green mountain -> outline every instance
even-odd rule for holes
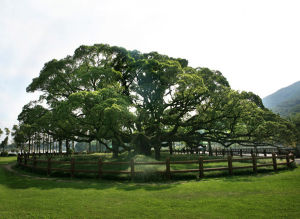
[[[300,112],[300,81],[297,82],[287,87],[283,88],[272,94],[264,98],[263,99],[263,104],[268,108],[272,110],[273,112],[278,113],[282,116],[285,117],[291,114],[295,113]]]

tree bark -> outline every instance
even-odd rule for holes
[[[139,135],[135,137],[134,141],[135,147],[135,151],[139,154],[144,154],[142,155],[150,156],[151,154],[151,148],[150,143],[146,136],[142,134],[139,134]]]
[[[70,152],[70,148],[69,141],[70,140],[66,139],[66,153],[69,154]]]
[[[31,138],[29,138],[29,145],[28,143],[29,148],[29,152],[30,154],[31,146]]]
[[[45,152],[45,136],[43,134],[43,155]]]
[[[62,154],[62,141],[63,140],[59,139],[59,153]]]
[[[213,155],[212,152],[211,142],[209,140],[208,144],[209,156],[212,156]]]
[[[118,142],[114,139],[112,139],[112,146],[113,154],[113,158],[117,158],[118,156],[118,151],[119,147]]]
[[[100,150],[100,145],[98,140],[96,140],[96,152],[98,152],[99,154]]]
[[[172,142],[168,142],[170,154],[171,156],[173,153],[173,151]]]
[[[91,142],[89,142],[88,145],[88,153],[91,153]]]
[[[160,160],[160,146],[158,145],[154,147],[155,153],[155,158],[156,160]]]

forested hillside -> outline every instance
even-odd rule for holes
[[[272,94],[262,99],[265,106],[273,111],[273,112],[278,113],[282,116],[287,116],[294,113],[300,112],[300,81],[297,82],[287,87],[283,88]]]

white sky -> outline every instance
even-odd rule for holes
[[[74,50],[81,45],[92,45],[96,43],[106,43],[112,45],[121,46],[127,49],[136,49],[142,52],[154,51],[174,57],[186,58],[193,67],[206,67],[221,71],[228,80],[233,89],[251,91],[263,97],[268,95],[281,88],[300,80],[300,1],[296,0],[205,0],[178,0],[131,0],[94,0],[48,0],[0,0],[0,127],[10,127],[17,122],[17,115],[21,112],[22,106],[36,95],[26,94],[26,89],[33,77],[37,77],[45,62],[54,58],[59,59],[73,54]]]

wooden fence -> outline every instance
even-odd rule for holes
[[[216,148],[211,150],[206,151],[205,149],[190,149],[184,148],[180,150],[172,150],[170,153],[170,150],[163,150],[160,152],[164,152],[172,154],[207,154],[210,156],[223,156],[227,155],[244,157],[244,156],[248,157],[253,155],[254,154],[257,156],[261,155],[266,157],[272,155],[272,153],[275,153],[279,155],[286,155],[290,153],[295,153],[295,150],[291,149],[269,148],[256,148],[231,149],[233,148],[226,149],[224,148],[220,149]],[[63,153],[59,153],[54,151],[55,152],[47,153],[49,152],[43,153],[24,153],[31,156],[39,156],[45,155],[53,157],[54,156],[68,156],[72,154]],[[86,154],[92,154],[95,152],[85,153],[77,152],[73,152],[71,153],[75,155]],[[103,153],[112,153],[109,151],[105,151],[107,152],[100,152]]]
[[[266,158],[267,155],[272,155],[272,153],[275,153],[281,155],[285,155],[295,151],[292,149],[269,148],[255,148],[231,149],[226,149],[224,148],[220,149],[216,148],[211,150],[201,149],[188,149],[184,148],[180,150],[173,150],[170,152],[170,150],[164,150],[161,152],[166,152],[173,154],[206,154],[206,153],[210,156],[226,156],[224,155],[239,156],[241,157],[246,156],[252,156],[252,154],[256,154],[257,157],[259,154],[263,154]]]
[[[278,165],[287,165],[287,167],[291,167],[293,162],[295,162],[293,154],[283,155],[277,155],[273,152],[272,157],[257,157],[253,153],[251,157],[245,158],[234,158],[230,155],[225,159],[214,159],[204,160],[203,157],[199,156],[198,160],[182,161],[170,161],[170,158],[168,158],[164,161],[146,162],[138,162],[133,159],[127,162],[104,162],[100,157],[97,162],[89,161],[77,161],[73,158],[69,161],[64,161],[52,160],[50,156],[47,160],[43,160],[37,159],[37,156],[30,157],[26,155],[18,155],[17,161],[19,166],[28,167],[33,169],[31,170],[36,170],[40,169],[46,171],[49,176],[52,171],[65,172],[69,172],[71,177],[74,177],[75,173],[94,173],[100,178],[105,174],[129,174],[132,180],[137,173],[146,173],[143,171],[138,171],[134,169],[138,165],[165,165],[165,170],[161,171],[155,171],[155,173],[160,173],[165,175],[167,179],[171,178],[172,174],[178,173],[199,172],[199,178],[203,178],[205,172],[216,171],[222,171],[227,170],[229,175],[233,174],[234,170],[241,169],[252,169],[255,173],[259,167],[266,167],[270,166],[276,171]],[[194,169],[183,169],[171,170],[171,164],[197,164],[198,168]],[[102,166],[106,164],[115,165],[126,165],[130,166],[130,170],[105,170]],[[228,164],[223,167],[209,168],[205,168],[205,164],[210,163],[216,163],[219,162],[225,162]],[[95,165],[96,168],[92,170],[88,169],[76,169],[75,166],[79,164],[82,165],[88,164],[89,165]],[[243,166],[236,166],[232,164],[235,162],[239,162],[243,161],[250,161],[251,165]],[[52,167],[54,163],[64,164],[68,164],[71,168],[54,168]],[[272,158],[270,163],[257,164],[257,159],[269,159]],[[47,163],[46,167],[37,166],[40,163]],[[278,162],[278,159],[284,159],[286,162]]]

